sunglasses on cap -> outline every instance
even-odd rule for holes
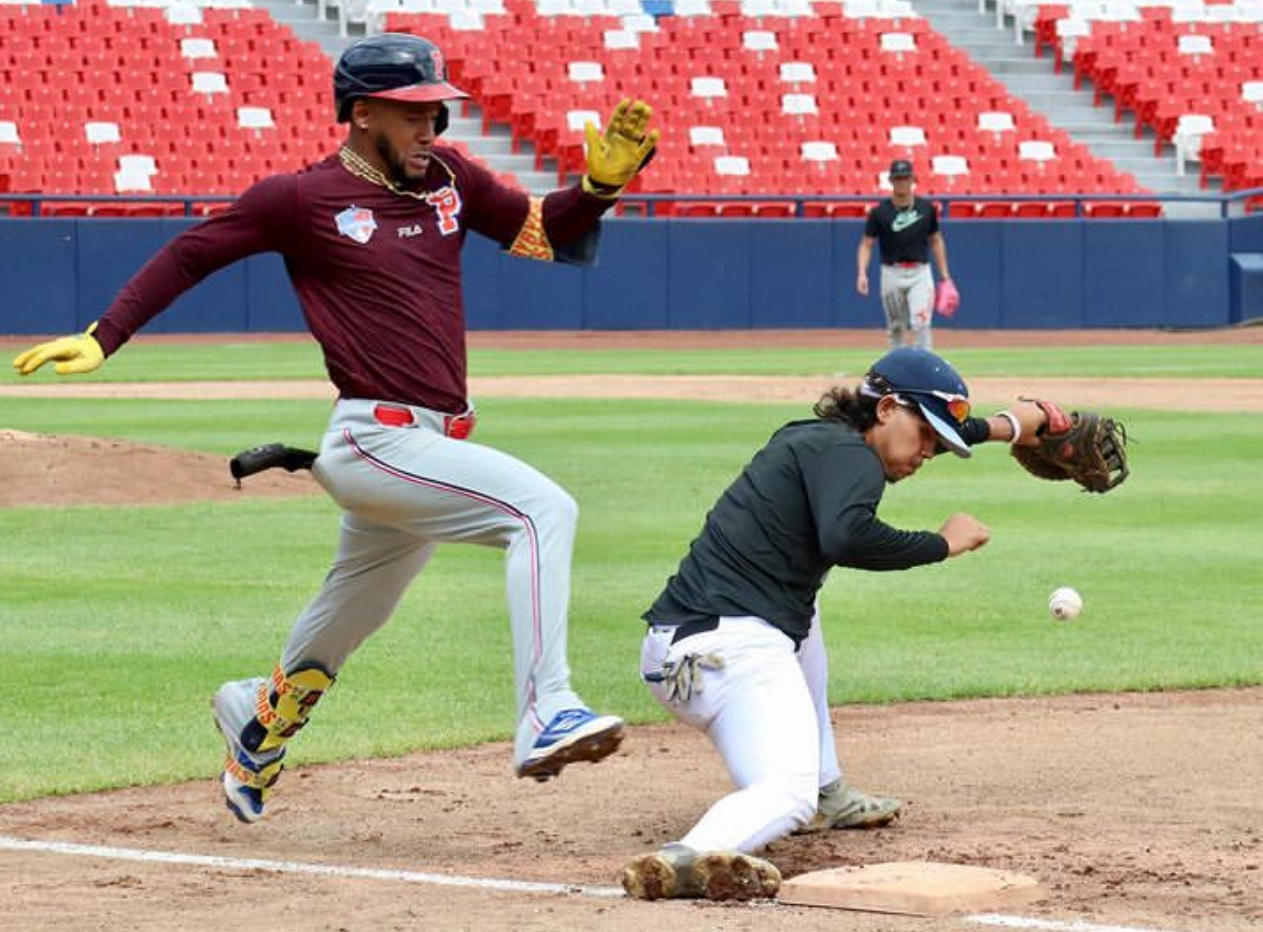
[[[942,402],[948,413],[959,423],[963,423],[971,414],[971,403],[967,396],[935,390],[899,389],[895,393],[902,395],[933,397]]]

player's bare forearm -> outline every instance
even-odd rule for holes
[[[873,240],[866,236],[861,239],[857,252],[857,265],[856,288],[860,294],[867,296],[869,289],[867,272],[871,258]]]
[[[933,257],[941,279],[947,280],[951,278],[948,262],[945,240],[941,234],[934,234],[930,239],[930,246]]]
[[[986,418],[989,430],[989,440],[1030,446],[1036,444],[1038,431],[1047,424],[1047,415],[1036,403],[1028,401],[1016,401],[1002,412]]]
[[[861,273],[866,273],[871,259],[873,241],[865,235],[861,240],[857,250],[857,270]]]

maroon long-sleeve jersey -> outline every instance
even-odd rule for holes
[[[353,172],[337,154],[296,173],[271,176],[253,185],[226,211],[178,235],[126,284],[101,320],[95,335],[107,356],[187,289],[219,269],[254,253],[280,252],[311,332],[322,347],[329,377],[342,397],[392,400],[455,414],[466,408],[466,356],[460,251],[468,231],[475,231],[519,252],[546,258],[551,247],[568,243],[591,228],[611,202],[586,194],[578,184],[533,202],[526,193],[503,185],[488,171],[449,147],[437,146],[417,197],[398,192]]]

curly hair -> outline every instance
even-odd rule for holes
[[[847,424],[862,434],[876,423],[876,410],[880,397],[861,392],[859,388],[853,389],[841,387],[834,387],[823,394],[813,407],[813,411],[818,418]]]

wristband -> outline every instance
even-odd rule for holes
[[[1012,431],[1012,437],[1009,442],[1013,444],[1017,443],[1021,437],[1021,428],[1020,423],[1014,414],[1006,410],[998,412],[996,416],[1006,419],[1010,424]]]

